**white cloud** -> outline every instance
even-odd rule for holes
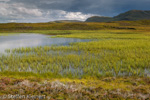
[[[5,17],[16,18],[21,18],[30,17],[31,15],[34,16],[42,16],[42,12],[38,9],[32,8],[26,8],[24,5],[19,3],[17,5],[16,3],[14,4],[0,3],[0,15]]]
[[[89,17],[93,16],[93,14],[84,14],[80,12],[66,12],[65,18],[73,20],[71,19],[78,19],[83,21]]]
[[[48,17],[52,20],[79,20],[83,21],[87,19],[89,17],[94,16],[94,14],[84,14],[81,12],[69,12],[61,10],[51,10],[47,12],[46,15]]]
[[[0,2],[9,2],[11,0],[0,0]]]
[[[36,16],[42,16],[42,12],[38,9],[30,9],[22,7],[20,7],[16,8],[17,11],[22,14],[24,13],[25,14]]]
[[[12,3],[0,2],[0,22],[5,22],[3,21],[8,22],[45,22],[57,20],[80,20],[84,21],[86,19],[91,16],[93,16],[93,14],[84,14],[81,12],[69,12],[62,10],[57,10],[51,9],[45,10],[39,9],[36,7],[28,7],[22,3]],[[0,0],[1,1],[10,1],[8,0]]]

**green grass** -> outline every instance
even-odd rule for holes
[[[149,32],[140,31],[126,30],[101,30],[97,31],[71,30],[65,31],[50,31],[55,34],[56,32],[61,33],[72,33],[65,35],[58,35],[54,37],[58,37],[77,38],[90,39],[94,39],[90,42],[76,43],[70,44],[70,46],[53,46],[49,47],[47,46],[43,47],[25,48],[17,48],[11,51],[9,50],[6,51],[11,53],[8,55],[4,55],[0,57],[0,66],[1,72],[12,72],[16,73],[23,72],[30,72],[38,76],[56,78],[89,78],[112,77],[117,77],[132,76],[137,77],[141,76],[142,77],[147,75],[150,71],[150,57],[149,59],[150,53],[150,37]]]
[[[18,94],[29,95],[27,94],[35,95],[40,94],[44,95],[49,96],[53,99],[66,99],[70,100],[75,99],[81,100],[85,99],[89,100],[106,99],[118,99],[122,100],[129,99],[145,99],[149,98],[150,92],[150,79],[148,75],[150,72],[150,37],[149,26],[144,24],[142,21],[138,21],[134,22],[130,21],[122,21],[115,23],[88,23],[86,24],[95,25],[91,27],[101,27],[101,30],[69,30],[78,25],[72,26],[65,31],[66,28],[60,26],[65,23],[52,25],[46,24],[20,24],[27,26],[33,25],[35,29],[28,29],[16,28],[15,24],[6,24],[6,29],[0,30],[0,36],[6,35],[10,35],[13,33],[37,33],[49,35],[54,35],[53,38],[58,37],[90,39],[90,41],[88,42],[72,43],[68,46],[49,46],[29,48],[17,48],[12,50],[6,49],[7,55],[1,54],[0,57],[0,95],[11,94]],[[123,27],[136,28],[136,30],[124,29],[114,29],[119,27]],[[77,91],[71,88],[66,87],[75,87]],[[42,29],[40,25],[45,25],[42,27],[48,27]],[[55,28],[51,28],[55,26],[55,25],[59,25]],[[56,30],[60,28],[64,30]],[[56,83],[57,87],[55,87],[54,83]],[[31,85],[30,87],[26,86],[29,84]],[[22,83],[26,84],[20,85]]]
[[[52,32],[50,31],[64,30],[62,31],[67,30],[86,30],[84,31],[89,30],[113,30],[111,29],[116,30],[116,29],[121,30],[123,29],[128,30],[138,30],[149,31],[150,29],[150,23],[149,25],[150,21],[150,20],[142,20],[138,21],[119,21],[103,23],[91,23],[83,22],[67,23],[1,23],[0,26],[0,33],[22,33],[20,32],[28,33],[33,32],[38,33],[36,32],[41,33],[49,33],[50,35],[49,31]],[[58,31],[61,33],[63,32]],[[57,33],[56,31],[55,33]]]
[[[1,97],[5,96],[6,98],[7,94],[16,96],[16,94],[27,96],[27,95],[34,96],[39,95],[43,95],[52,99],[73,100],[86,100],[84,99],[91,100],[107,100],[105,99],[112,100],[123,100],[130,99],[139,100],[148,99],[149,97],[150,89],[149,82],[150,82],[149,78],[102,78],[98,80],[92,79],[86,80],[88,79],[70,79],[66,78],[60,79],[51,79],[31,78],[33,77],[27,78],[19,78],[1,77],[0,80],[0,95]],[[41,100],[49,100],[45,98]]]
[[[122,21],[106,23],[36,23],[32,24],[28,23],[18,23],[0,24],[0,36],[9,35],[16,33],[37,33],[49,35],[56,35],[52,38],[59,37],[88,39],[92,41],[86,42],[76,43],[72,43],[68,46],[51,46],[28,48],[17,48],[13,50],[6,49],[7,55],[1,54],[0,57],[0,95],[11,94],[20,94],[29,95],[27,94],[35,95],[40,94],[44,95],[49,96],[53,99],[66,99],[70,100],[75,99],[81,100],[85,99],[89,100],[106,99],[136,99],[147,99],[150,92],[150,79],[148,75],[150,72],[150,29],[148,20],[144,20],[142,21]],[[72,87],[76,87],[77,91],[74,91],[70,88],[66,88],[68,86]],[[18,85],[27,81],[29,80],[28,84]],[[57,87],[52,87],[56,80]],[[31,87],[25,86],[29,84],[31,85]],[[60,85],[63,84],[65,88]]]
[[[36,95],[40,95],[38,94],[49,96],[53,99],[77,99],[81,100],[86,99],[92,100],[103,99],[118,99],[122,100],[129,99],[145,99],[149,98],[150,88],[150,79],[148,75],[150,72],[150,33],[144,26],[142,30],[105,30],[107,29],[99,30],[32,30],[20,31],[27,33],[37,33],[51,35],[56,35],[52,38],[59,37],[88,39],[92,40],[88,42],[72,43],[68,46],[49,46],[29,48],[17,48],[12,50],[6,49],[7,55],[0,55],[0,95],[11,94],[18,94],[29,95],[27,94]],[[66,87],[75,87],[76,91],[71,88]],[[6,33],[2,33],[2,35],[6,35]],[[11,33],[7,33],[7,35],[11,35]],[[30,83],[31,87],[27,87]],[[26,82],[29,82],[26,86]],[[21,85],[22,83],[25,83],[25,84]],[[57,85],[52,85],[55,83]]]

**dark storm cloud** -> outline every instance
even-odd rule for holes
[[[41,9],[53,9],[69,11],[74,12],[92,13],[97,14],[104,15],[108,15],[110,16],[115,14],[113,13],[117,14],[121,12],[123,12],[129,10],[135,9],[144,10],[149,10],[150,8],[149,3],[150,5],[150,0],[12,0],[12,2],[20,2],[33,6],[35,6]]]
[[[61,19],[75,19],[84,20],[88,17],[94,15],[111,16],[115,16],[120,13],[130,10],[134,9],[141,10],[150,10],[150,5],[149,7],[150,1],[150,0],[0,0],[0,18],[1,18],[0,22],[3,22],[1,21],[3,18],[3,21],[10,20],[12,19],[12,21],[16,20],[23,21],[29,21],[33,22],[33,19],[35,22],[40,19],[40,21],[45,21]]]
[[[113,16],[122,12],[125,12],[126,11],[135,9],[140,10],[150,10],[150,5],[149,7],[150,1],[150,0],[81,0],[79,1],[75,0],[71,7],[66,10],[71,11],[78,11],[86,13],[91,13],[107,16]]]

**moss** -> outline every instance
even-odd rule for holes
[[[113,100],[120,99],[147,99],[150,92],[150,78],[146,74],[144,69],[149,70],[150,61],[149,57],[150,53],[150,39],[149,26],[140,26],[134,27],[138,30],[99,30],[50,30],[44,26],[40,26],[45,28],[45,30],[37,30],[39,26],[35,23],[34,26],[35,30],[24,30],[18,28],[17,32],[23,31],[26,32],[35,32],[43,34],[58,34],[54,37],[80,38],[85,39],[91,39],[91,42],[70,44],[69,46],[47,46],[43,47],[27,48],[17,48],[11,51],[12,53],[9,55],[2,55],[0,58],[0,68],[2,69],[0,73],[1,77],[0,82],[0,94],[13,94],[17,93],[24,94],[30,94],[34,95],[43,94],[49,96],[53,99],[81,99],[79,100],[88,99],[115,99]],[[102,28],[106,23],[87,23],[85,24],[80,24],[80,26],[86,26],[86,28],[93,24],[92,28]],[[118,23],[108,23],[109,29],[113,26],[117,27]],[[71,29],[74,27],[78,27],[78,24],[74,25],[69,24]],[[31,72],[28,71],[29,65],[32,70]],[[100,27],[96,27],[97,25],[101,25]],[[27,81],[28,85],[24,84]],[[132,25],[132,23],[125,25]],[[66,24],[64,28],[68,26]],[[57,28],[59,29],[59,25]],[[104,27],[107,29],[108,27]]]
[[[130,84],[127,83],[126,80],[130,81],[135,80],[138,84],[138,80],[141,80],[146,81],[142,78],[137,78],[128,77],[124,78],[116,78],[116,79],[111,81],[110,83],[106,81],[103,81],[103,79],[96,79],[91,80],[83,79],[63,79],[65,78],[59,79],[53,79],[41,80],[40,82],[38,78],[34,80],[25,80],[13,78],[8,78],[12,81],[16,83],[14,84],[5,84],[1,90],[0,93],[1,95],[8,94],[16,94],[29,95],[27,94],[34,95],[44,95],[49,96],[54,99],[78,99],[91,99],[95,100],[100,99],[112,99],[110,100],[117,99],[140,99],[138,98],[143,99],[148,98],[150,87],[148,83],[144,85],[140,84],[137,86]],[[5,79],[5,81],[3,77],[0,83],[5,83],[5,82],[7,78]],[[112,77],[107,77],[110,78]]]

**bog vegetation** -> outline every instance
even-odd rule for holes
[[[25,32],[29,33],[30,32],[39,33],[43,33],[52,34],[50,30],[64,30],[62,31],[67,30],[94,30],[111,29],[117,29],[122,30],[120,29],[135,30],[143,30],[145,31],[150,30],[150,20],[142,20],[138,21],[118,21],[103,23],[96,23],[90,22],[92,23],[80,22],[76,22],[68,23],[70,22],[62,23],[51,22],[47,23],[6,23],[0,24],[0,32],[3,33],[7,32],[8,33],[14,33],[12,32],[16,33]],[[58,34],[57,32],[54,34]],[[61,32],[61,34],[63,33],[65,32]]]
[[[58,37],[90,39],[90,41],[88,42],[72,43],[67,46],[56,46],[58,45],[40,47],[26,48],[17,48],[12,50],[8,49],[6,51],[7,54],[0,54],[0,95],[11,94],[35,95],[39,95],[39,94],[51,97],[51,99],[72,100],[87,100],[116,99],[123,100],[128,99],[141,100],[145,100],[150,98],[150,32],[150,20],[144,20],[140,21],[124,21],[101,23],[32,23],[14,23],[0,24],[0,36],[7,35],[11,33],[37,33],[50,35],[54,35],[53,38]]]
[[[59,35],[53,36],[56,37],[78,38],[87,39],[87,38],[92,40],[89,42],[73,43],[68,46],[51,46],[28,48],[17,48],[13,50],[6,50],[7,55],[1,55],[0,60],[0,67],[1,73],[5,73],[5,74],[9,75],[9,71],[15,75],[15,73],[22,73],[26,72],[41,77],[47,77],[58,78],[62,77],[69,78],[93,78],[108,77],[137,76],[142,76],[140,77],[147,76],[150,72],[150,34],[148,31],[134,30],[99,30],[95,31],[89,30],[74,30],[60,31],[56,30],[56,31],[53,30],[48,32],[57,33],[67,32],[71,34]]]

